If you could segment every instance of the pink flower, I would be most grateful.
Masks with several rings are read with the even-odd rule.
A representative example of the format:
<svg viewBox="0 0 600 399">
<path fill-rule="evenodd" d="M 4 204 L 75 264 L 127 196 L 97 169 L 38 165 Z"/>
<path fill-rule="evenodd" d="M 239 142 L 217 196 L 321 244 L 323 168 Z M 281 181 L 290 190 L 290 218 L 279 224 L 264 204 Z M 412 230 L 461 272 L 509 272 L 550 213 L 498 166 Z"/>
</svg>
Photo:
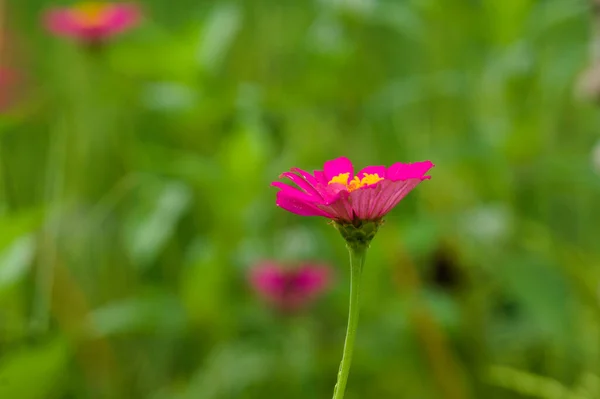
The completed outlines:
<svg viewBox="0 0 600 399">
<path fill-rule="evenodd" d="M 316 300 L 331 284 L 331 271 L 327 266 L 315 264 L 303 264 L 296 268 L 286 268 L 274 261 L 265 261 L 253 267 L 249 276 L 250 283 L 259 296 L 276 308 L 283 311 L 296 311 L 304 308 Z"/>
<path fill-rule="evenodd" d="M 0 28 L 0 115 L 10 111 L 20 103 L 24 98 L 27 90 L 28 76 L 27 70 L 24 67 L 25 63 L 22 51 L 21 43 L 18 36 L 15 36 L 13 31 L 4 26 Z M 10 21 L 10 13 L 8 19 Z"/>
<path fill-rule="evenodd" d="M 317 170 L 312 174 L 296 168 L 284 173 L 279 177 L 286 177 L 298 187 L 289 186 L 281 182 L 273 182 L 272 185 L 279 188 L 276 204 L 287 211 L 304 216 L 322 216 L 344 224 L 352 223 L 356 224 L 363 221 L 379 221 L 389 212 L 413 189 L 422 181 L 431 178 L 425 174 L 434 166 L 430 161 L 419 162 L 410 164 L 396 163 L 387 168 L 383 166 L 368 166 L 355 175 L 353 165 L 349 159 L 343 157 L 325 162 L 323 171 Z"/>
<path fill-rule="evenodd" d="M 19 87 L 21 82 L 20 76 L 16 70 L 6 67 L 0 67 L 0 113 L 4 112 L 11 108 L 14 104 L 18 96 Z"/>
<path fill-rule="evenodd" d="M 95 43 L 100 42 L 114 35 L 128 30 L 138 24 L 141 14 L 140 9 L 135 4 L 123 3 L 84 2 L 68 8 L 54 8 L 47 11 L 44 16 L 45 26 L 52 33 L 58 36 L 70 37 L 88 43 Z"/>
</svg>

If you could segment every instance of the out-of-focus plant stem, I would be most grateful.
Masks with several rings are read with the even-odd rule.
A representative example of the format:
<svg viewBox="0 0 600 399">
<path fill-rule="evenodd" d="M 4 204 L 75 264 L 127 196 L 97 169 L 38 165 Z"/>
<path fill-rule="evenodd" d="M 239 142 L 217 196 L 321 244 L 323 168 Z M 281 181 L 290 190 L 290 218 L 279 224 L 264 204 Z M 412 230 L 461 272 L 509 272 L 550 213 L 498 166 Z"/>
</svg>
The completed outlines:
<svg viewBox="0 0 600 399">
<path fill-rule="evenodd" d="M 402 277 L 398 278 L 402 289 L 412 300 L 411 312 L 409 316 L 427 357 L 439 390 L 445 399 L 465 399 L 469 397 L 463 378 L 460 372 L 461 368 L 449 347 L 446 336 L 432 315 L 427 306 L 419 298 L 418 294 L 421 289 L 421 282 L 415 266 L 407 254 L 402 252 L 400 256 L 402 267 L 399 273 Z"/>
<path fill-rule="evenodd" d="M 61 126 L 51 132 L 46 181 L 45 201 L 48 207 L 46 214 L 46 223 L 42 234 L 40 260 L 37 271 L 36 280 L 36 295 L 33 313 L 33 326 L 38 332 L 43 333 L 49 329 L 51 301 L 54 278 L 54 269 L 58 254 L 58 239 L 60 227 L 60 212 L 62 195 L 64 191 L 64 175 L 66 160 L 66 133 Z"/>
<path fill-rule="evenodd" d="M 57 254 L 53 264 L 54 288 L 51 292 L 52 313 L 61 329 L 75 346 L 75 355 L 90 386 L 94 387 L 103 397 L 108 397 L 114 393 L 115 376 L 118 375 L 119 369 L 112 348 L 107 340 L 102 337 L 97 337 L 94 326 L 90 324 L 89 316 L 91 311 L 87 298 L 77 282 L 62 262 Z"/>
</svg>

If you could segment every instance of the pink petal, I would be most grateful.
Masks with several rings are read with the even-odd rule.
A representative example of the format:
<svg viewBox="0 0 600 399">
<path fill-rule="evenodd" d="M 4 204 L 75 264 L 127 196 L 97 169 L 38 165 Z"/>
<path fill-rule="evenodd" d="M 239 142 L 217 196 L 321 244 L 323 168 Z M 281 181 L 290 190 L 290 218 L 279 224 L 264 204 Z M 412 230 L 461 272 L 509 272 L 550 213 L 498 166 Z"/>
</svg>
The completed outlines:
<svg viewBox="0 0 600 399">
<path fill-rule="evenodd" d="M 312 302 L 330 286 L 332 281 L 330 268 L 324 265 L 314 264 L 306 264 L 294 269 L 289 269 L 273 261 L 262 261 L 253 267 L 248 274 L 249 283 L 259 296 L 280 310 L 287 311 L 295 311 L 303 309 Z"/>
<path fill-rule="evenodd" d="M 250 277 L 249 275 L 250 282 L 256 291 L 263 296 L 274 299 L 283 291 L 285 282 L 283 273 L 280 267 L 274 262 L 264 261 L 253 268 L 250 272 Z"/>
<path fill-rule="evenodd" d="M 371 186 L 353 191 L 350 195 L 350 201 L 356 218 L 363 220 L 374 220 L 382 218 L 388 213 L 413 189 L 423 180 L 420 179 L 411 179 L 395 182 L 388 180 L 383 181 L 377 186 Z"/>
<path fill-rule="evenodd" d="M 349 202 L 352 206 L 352 210 L 355 217 L 362 220 L 372 220 L 376 218 L 372 216 L 376 207 L 378 201 L 380 201 L 380 194 L 382 190 L 383 184 L 379 184 L 361 188 L 350 193 Z"/>
<path fill-rule="evenodd" d="M 318 199 L 322 199 L 321 194 L 304 178 L 293 173 L 289 172 L 285 172 L 279 177 L 286 177 L 289 179 L 308 194 Z"/>
<path fill-rule="evenodd" d="M 284 192 L 288 197 L 291 197 L 301 201 L 312 203 L 319 201 L 319 198 L 316 198 L 297 188 L 288 185 L 282 182 L 275 181 L 271 185 L 280 189 L 280 192 Z"/>
<path fill-rule="evenodd" d="M 415 178 L 416 179 L 402 180 L 403 181 L 390 182 L 384 185 L 375 206 L 372 210 L 372 217 L 377 219 L 383 217 L 388 213 L 411 191 L 423 180 Z"/>
<path fill-rule="evenodd" d="M 88 41 L 96 41 L 105 39 L 111 35 L 112 33 L 110 29 L 107 25 L 101 25 L 103 26 L 83 27 L 81 28 L 79 34 L 78 33 L 79 38 L 84 39 Z"/>
<path fill-rule="evenodd" d="M 325 177 L 323 171 L 314 171 L 315 179 L 318 183 L 314 186 L 320 193 L 324 200 L 325 204 L 329 204 L 338 200 L 341 191 L 347 191 L 347 187 L 343 184 L 335 183 L 329 184 Z"/>
<path fill-rule="evenodd" d="M 306 264 L 308 265 L 301 266 L 296 272 L 294 280 L 294 285 L 298 291 L 309 297 L 314 297 L 326 289 L 331 281 L 331 271 L 327 266 Z"/>
<path fill-rule="evenodd" d="M 341 157 L 325 162 L 324 167 L 324 173 L 325 179 L 328 183 L 334 177 L 344 173 L 349 173 L 349 181 L 354 177 L 353 170 L 353 166 L 351 162 L 347 157 Z"/>
<path fill-rule="evenodd" d="M 99 23 L 93 24 L 85 24 L 78 15 L 76 8 L 57 8 L 47 11 L 44 16 L 44 22 L 47 29 L 52 33 L 59 36 L 66 36 L 88 41 L 95 41 L 104 39 L 110 36 L 124 31 L 134 26 L 139 22 L 141 15 L 140 8 L 133 4 L 107 4 L 105 10 L 102 10 L 102 15 Z"/>
<path fill-rule="evenodd" d="M 320 187 L 323 198 L 323 204 L 328 205 L 337 201 L 341 195 L 348 194 L 347 188 L 345 185 L 338 183 L 333 183 L 323 187 Z"/>
<path fill-rule="evenodd" d="M 305 180 L 309 184 L 318 192 L 321 197 L 327 200 L 333 200 L 329 198 L 330 196 L 328 193 L 328 186 L 326 182 L 324 183 L 318 178 L 305 171 L 298 168 L 292 168 L 292 171 L 301 175 Z"/>
<path fill-rule="evenodd" d="M 322 216 L 331 218 L 331 215 L 324 210 L 320 209 L 313 203 L 294 196 L 290 191 L 284 191 L 282 190 L 277 193 L 276 205 L 290 212 L 303 216 Z"/>
<path fill-rule="evenodd" d="M 353 212 L 352 207 L 348 199 L 350 194 L 346 191 L 341 191 L 337 200 L 329 204 L 317 204 L 317 207 L 322 210 L 331 215 L 330 218 L 349 222 L 353 221 Z"/>
<path fill-rule="evenodd" d="M 431 177 L 424 175 L 435 165 L 430 161 L 422 161 L 424 162 L 409 163 L 411 164 L 401 163 L 396 163 L 390 166 L 387 170 L 385 178 L 393 181 L 413 179 L 428 179 Z"/>
<path fill-rule="evenodd" d="M 133 27 L 138 24 L 141 18 L 141 12 L 138 6 L 131 4 L 116 4 L 111 7 L 110 12 L 107 18 L 106 23 L 108 33 L 113 34 L 119 33 Z"/>
<path fill-rule="evenodd" d="M 380 178 L 385 178 L 386 174 L 386 167 L 384 166 L 369 166 L 364 168 L 356 175 L 361 179 L 363 178 L 365 174 L 377 174 Z"/>
<path fill-rule="evenodd" d="M 68 9 L 51 9 L 44 14 L 44 23 L 47 29 L 52 33 L 61 36 L 78 36 L 80 33 L 80 27 Z"/>
<path fill-rule="evenodd" d="M 301 169 L 297 168 L 292 168 L 291 171 L 299 174 L 310 184 L 314 187 L 316 187 L 319 183 L 319 181 L 313 176 L 309 173 Z"/>
<path fill-rule="evenodd" d="M 315 170 L 313 174 L 314 174 L 316 180 L 320 183 L 324 185 L 327 185 L 329 181 L 325 177 L 324 172 L 319 170 Z"/>
<path fill-rule="evenodd" d="M 372 219 L 376 219 L 385 215 L 384 210 L 388 208 L 388 204 L 390 200 L 394 195 L 397 191 L 397 186 L 404 183 L 402 182 L 396 183 L 390 180 L 384 180 L 378 188 L 378 194 L 377 199 L 369 211 L 369 215 Z"/>
</svg>

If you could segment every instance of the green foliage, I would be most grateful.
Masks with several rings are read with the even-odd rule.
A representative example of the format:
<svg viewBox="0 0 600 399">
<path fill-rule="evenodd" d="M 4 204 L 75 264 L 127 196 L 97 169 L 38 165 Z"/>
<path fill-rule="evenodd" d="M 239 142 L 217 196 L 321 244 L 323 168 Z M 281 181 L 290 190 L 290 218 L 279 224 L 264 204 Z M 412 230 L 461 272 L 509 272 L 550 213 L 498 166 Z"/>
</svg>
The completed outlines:
<svg viewBox="0 0 600 399">
<path fill-rule="evenodd" d="M 21 350 L 3 358 L 0 367 L 0 396 L 5 397 L 10 397 L 28 399 L 42 399 L 60 397 L 59 393 L 65 390 L 60 386 L 64 386 L 66 366 L 68 355 L 67 347 L 63 339 L 55 339 L 48 343 Z"/>
</svg>

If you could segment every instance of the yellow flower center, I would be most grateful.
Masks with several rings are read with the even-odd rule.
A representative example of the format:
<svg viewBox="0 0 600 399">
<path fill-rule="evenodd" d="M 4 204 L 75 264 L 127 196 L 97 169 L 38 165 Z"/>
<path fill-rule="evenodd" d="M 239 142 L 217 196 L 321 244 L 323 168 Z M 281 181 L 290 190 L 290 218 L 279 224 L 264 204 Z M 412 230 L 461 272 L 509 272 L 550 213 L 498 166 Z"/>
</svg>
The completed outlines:
<svg viewBox="0 0 600 399">
<path fill-rule="evenodd" d="M 374 184 L 385 179 L 381 177 L 376 173 L 374 174 L 366 174 L 366 172 L 361 180 L 356 176 L 350 181 L 348 182 L 349 177 L 349 173 L 342 173 L 332 178 L 327 184 L 332 184 L 336 183 L 345 185 L 348 191 L 351 192 L 362 187 Z"/>
<path fill-rule="evenodd" d="M 90 26 L 98 26 L 103 24 L 105 19 L 106 11 L 110 8 L 106 3 L 98 2 L 84 2 L 77 5 L 73 7 L 73 14 L 77 21 L 83 25 Z"/>
</svg>

